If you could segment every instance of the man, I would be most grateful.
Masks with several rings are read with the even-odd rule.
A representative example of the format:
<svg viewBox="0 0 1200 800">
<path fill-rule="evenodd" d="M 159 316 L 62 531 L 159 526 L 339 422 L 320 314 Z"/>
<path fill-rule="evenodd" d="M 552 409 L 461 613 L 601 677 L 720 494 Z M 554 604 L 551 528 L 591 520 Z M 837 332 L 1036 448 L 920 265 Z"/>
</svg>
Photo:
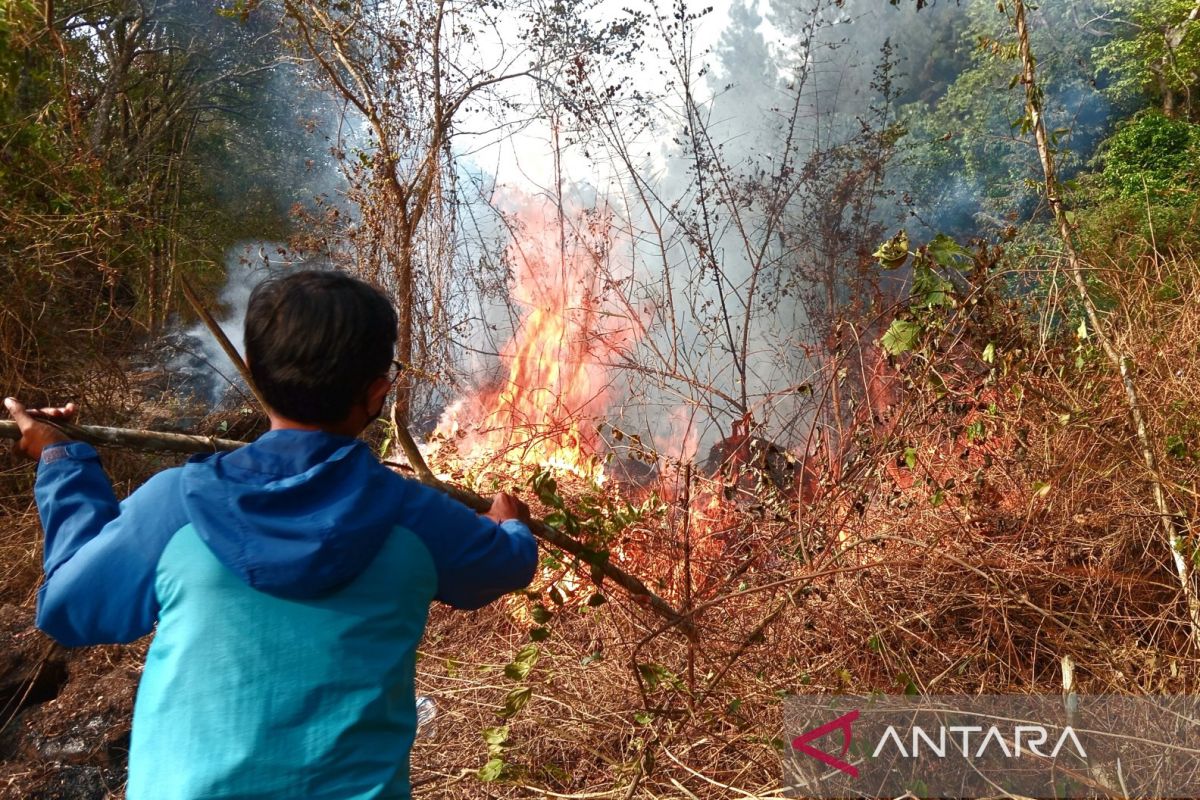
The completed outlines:
<svg viewBox="0 0 1200 800">
<path fill-rule="evenodd" d="M 408 754 L 415 734 L 414 657 L 432 599 L 460 608 L 478 608 L 532 580 L 537 546 L 527 526 L 528 509 L 513 497 L 499 493 L 486 517 L 387 469 L 356 436 L 380 414 L 393 381 L 389 376 L 397 318 L 387 298 L 367 284 L 337 272 L 301 272 L 260 285 L 251 296 L 245 326 L 246 360 L 270 413 L 271 431 L 239 451 L 202 457 L 156 475 L 119 506 L 94 450 L 38 418 L 71 420 L 75 406 L 29 412 L 12 397 L 4 402 L 23 433 L 18 449 L 39 462 L 35 493 L 45 533 L 45 582 L 38 596 L 38 626 L 67 646 L 133 641 L 156 628 L 135 703 L 127 796 L 130 800 L 197 800 L 201 798 L 408 798 Z"/>
</svg>

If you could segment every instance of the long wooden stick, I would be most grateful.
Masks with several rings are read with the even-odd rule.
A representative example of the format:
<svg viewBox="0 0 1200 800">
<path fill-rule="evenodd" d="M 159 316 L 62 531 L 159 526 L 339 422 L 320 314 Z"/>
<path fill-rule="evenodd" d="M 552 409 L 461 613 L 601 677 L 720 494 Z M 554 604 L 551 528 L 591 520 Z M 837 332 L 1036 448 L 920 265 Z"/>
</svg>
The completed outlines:
<svg viewBox="0 0 1200 800">
<path fill-rule="evenodd" d="M 97 445 L 110 446 L 142 450 L 191 454 L 209 452 L 231 451 L 243 446 L 246 442 L 203 436 L 88 425 L 74 425 L 47 419 L 37 420 L 49 423 L 76 439 Z M 16 422 L 5 420 L 0 422 L 0 438 L 16 440 L 21 436 Z"/>
<path fill-rule="evenodd" d="M 231 452 L 249 443 L 242 441 L 183 434 L 87 425 L 73 425 L 50 420 L 39 420 L 52 424 L 74 438 L 98 445 L 162 452 L 185 453 Z M 695 633 L 692 621 L 677 611 L 668 603 L 653 592 L 639 579 L 611 563 L 600 553 L 539 520 L 535 519 L 528 524 L 531 532 L 539 539 L 590 564 L 596 564 L 604 576 L 668 621 L 677 625 L 681 631 L 690 637 Z M 443 482 L 427 467 L 409 433 L 400 427 L 398 437 L 420 482 L 438 490 L 480 513 L 486 512 L 490 507 L 490 501 L 467 489 Z M 17 423 L 10 421 L 0 421 L 0 439 L 20 439 Z"/>
</svg>

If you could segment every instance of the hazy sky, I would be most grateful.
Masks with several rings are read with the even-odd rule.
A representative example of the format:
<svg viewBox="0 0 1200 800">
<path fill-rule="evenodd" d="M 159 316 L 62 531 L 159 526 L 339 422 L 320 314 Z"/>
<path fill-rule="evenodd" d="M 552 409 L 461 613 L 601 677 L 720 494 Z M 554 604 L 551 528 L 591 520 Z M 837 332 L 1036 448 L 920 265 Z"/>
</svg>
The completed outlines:
<svg viewBox="0 0 1200 800">
<path fill-rule="evenodd" d="M 459 135 L 456 146 L 460 153 L 469 154 L 469 161 L 480 170 L 495 177 L 497 184 L 513 187 L 526 194 L 538 194 L 552 186 L 554 178 L 552 136 L 548 120 L 536 117 L 518 132 L 498 136 L 495 132 L 481 135 Z M 694 23 L 695 52 L 700 53 L 715 46 L 728 25 L 730 9 L 733 3 L 754 3 L 763 14 L 768 0 L 708 0 L 708 3 L 693 3 L 696 8 L 711 4 L 713 10 Z M 587 161 L 578 153 L 565 152 L 562 166 L 565 182 L 583 181 L 599 189 L 607 177 L 597 172 L 597 165 Z M 463 118 L 460 130 L 485 130 L 491 126 L 490 120 L 468 116 Z M 622 9 L 631 5 L 627 0 L 604 0 L 599 9 L 610 7 L 614 16 L 622 14 Z M 646 63 L 640 73 L 658 78 L 658 68 L 668 68 L 666 64 L 656 60 Z M 642 8 L 656 7 L 669 14 L 669 0 L 660 0 L 656 3 L 645 3 Z M 518 97 L 532 98 L 533 86 L 527 84 L 514 91 Z M 664 143 L 657 141 L 645 142 L 646 150 L 657 154 Z M 484 45 L 485 58 L 488 47 L 499 48 L 499 42 Z M 651 31 L 646 35 L 653 37 L 657 32 Z"/>
</svg>

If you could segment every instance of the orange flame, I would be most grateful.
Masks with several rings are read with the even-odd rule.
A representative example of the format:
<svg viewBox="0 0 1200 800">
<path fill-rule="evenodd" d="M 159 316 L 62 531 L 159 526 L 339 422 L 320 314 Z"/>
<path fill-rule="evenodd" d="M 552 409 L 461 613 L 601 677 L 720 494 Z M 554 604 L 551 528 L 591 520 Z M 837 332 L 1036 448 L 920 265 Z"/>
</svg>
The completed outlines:
<svg viewBox="0 0 1200 800">
<path fill-rule="evenodd" d="M 512 338 L 501 349 L 500 360 L 507 373 L 499 387 L 480 391 L 451 405 L 443 415 L 433 439 L 454 442 L 459 460 L 472 465 L 516 464 L 555 468 L 599 482 L 604 478 L 598 457 L 603 447 L 595 427 L 611 402 L 611 368 L 623 350 L 636 336 L 637 322 L 617 308 L 606 293 L 605 276 L 612 275 L 609 220 L 604 214 L 582 215 L 576 230 L 564 230 L 558 214 L 540 215 L 526 212 L 517 218 L 517 236 L 506 252 L 513 269 L 510 297 L 525 310 Z"/>
</svg>

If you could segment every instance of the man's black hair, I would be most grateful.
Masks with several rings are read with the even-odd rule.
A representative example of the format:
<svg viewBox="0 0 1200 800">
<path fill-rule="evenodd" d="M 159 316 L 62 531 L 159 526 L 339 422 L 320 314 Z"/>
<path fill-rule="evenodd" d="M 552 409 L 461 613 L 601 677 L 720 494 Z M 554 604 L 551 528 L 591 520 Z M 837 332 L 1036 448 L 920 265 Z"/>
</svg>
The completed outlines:
<svg viewBox="0 0 1200 800">
<path fill-rule="evenodd" d="M 254 381 L 268 404 L 280 416 L 306 424 L 329 424 L 343 421 L 374 379 L 386 374 L 392 361 L 397 329 L 397 314 L 383 292 L 362 281 L 336 271 L 302 271 L 266 281 L 254 289 L 249 301 L 244 330 L 245 352 Z"/>
</svg>

